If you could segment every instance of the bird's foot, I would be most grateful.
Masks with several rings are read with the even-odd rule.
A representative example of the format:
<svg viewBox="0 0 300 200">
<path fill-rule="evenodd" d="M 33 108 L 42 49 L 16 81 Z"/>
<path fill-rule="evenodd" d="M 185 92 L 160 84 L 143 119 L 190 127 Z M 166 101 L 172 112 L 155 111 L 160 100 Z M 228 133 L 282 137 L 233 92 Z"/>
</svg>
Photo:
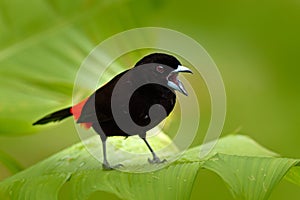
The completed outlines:
<svg viewBox="0 0 300 200">
<path fill-rule="evenodd" d="M 160 158 L 156 156 L 154 157 L 153 158 L 153 159 L 148 158 L 148 162 L 151 164 L 158 164 L 167 162 L 167 160 L 166 159 L 160 160 Z"/>
<path fill-rule="evenodd" d="M 106 171 L 111 170 L 113 170 L 119 168 L 124 166 L 121 164 L 119 164 L 112 166 L 111 165 L 107 163 L 103 163 L 102 166 L 103 170 L 108 170 Z"/>
</svg>

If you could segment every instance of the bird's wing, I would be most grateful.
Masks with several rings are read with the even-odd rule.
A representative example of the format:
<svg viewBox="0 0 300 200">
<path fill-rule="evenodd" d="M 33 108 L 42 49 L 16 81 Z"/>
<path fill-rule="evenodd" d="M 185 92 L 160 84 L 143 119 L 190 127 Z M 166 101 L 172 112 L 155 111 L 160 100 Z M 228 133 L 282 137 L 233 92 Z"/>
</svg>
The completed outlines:
<svg viewBox="0 0 300 200">
<path fill-rule="evenodd" d="M 113 120 L 113 116 L 111 110 L 111 97 L 115 86 L 119 80 L 128 70 L 122 72 L 116 76 L 111 80 L 103 86 L 96 90 L 88 99 L 82 109 L 81 114 L 77 122 L 77 123 L 98 122 L 103 122 Z"/>
</svg>

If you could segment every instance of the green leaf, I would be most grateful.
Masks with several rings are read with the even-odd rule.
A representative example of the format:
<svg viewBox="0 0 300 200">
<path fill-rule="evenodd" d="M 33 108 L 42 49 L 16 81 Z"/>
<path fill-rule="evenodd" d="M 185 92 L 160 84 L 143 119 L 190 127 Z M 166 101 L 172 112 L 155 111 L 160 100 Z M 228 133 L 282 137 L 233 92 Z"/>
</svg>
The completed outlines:
<svg viewBox="0 0 300 200">
<path fill-rule="evenodd" d="M 65 183 L 71 187 L 70 192 L 74 199 L 87 199 L 94 191 L 104 191 L 113 193 L 122 199 L 188 199 L 193 187 L 197 187 L 194 183 L 198 171 L 204 168 L 211 170 L 218 174 L 227 184 L 231 190 L 235 198 L 251 200 L 267 199 L 275 186 L 290 169 L 287 179 L 299 184 L 299 165 L 299 160 L 293 159 L 274 157 L 275 154 L 259 145 L 251 139 L 247 137 L 238 135 L 231 135 L 219 140 L 210 155 L 203 159 L 199 159 L 201 146 L 196 147 L 186 151 L 180 159 L 166 167 L 157 171 L 144 173 L 134 173 L 115 171 L 103 171 L 100 164 L 87 150 L 82 143 L 77 144 L 5 180 L 0 183 L 0 196 L 3 199 L 20 199 L 22 194 L 31 199 L 57 199 L 59 191 Z M 125 140 L 120 138 L 109 138 L 116 147 L 108 149 L 109 160 L 113 163 L 119 162 L 123 163 L 126 167 L 139 166 L 143 168 L 151 166 L 145 161 L 149 153 L 138 159 L 123 153 L 126 150 L 143 152 L 147 150 L 142 142 L 140 144 L 133 136 Z M 161 133 L 158 136 L 150 138 L 150 143 L 155 144 L 155 149 L 161 148 L 172 141 L 167 136 Z M 93 137 L 84 142 L 92 153 L 101 147 L 99 137 Z M 170 154 L 175 154 L 178 150 L 174 147 Z M 167 154 L 162 157 L 169 157 Z M 51 193 L 51 196 L 44 195 Z"/>
<path fill-rule="evenodd" d="M 288 173 L 286 177 L 286 179 L 294 183 L 299 186 L 300 186 L 300 166 L 296 166 L 297 167 L 293 167 Z M 299 165 L 299 163 L 297 164 Z"/>
<path fill-rule="evenodd" d="M 249 137 L 242 135 L 229 135 L 219 140 L 218 140 L 216 144 L 212 150 L 207 156 L 206 158 L 213 156 L 218 153 L 232 155 L 246 156 L 265 157 L 275 157 L 279 155 L 271 151 L 260 145 Z M 212 146 L 208 143 L 195 148 L 189 149 L 188 153 L 184 154 L 181 158 L 181 160 L 186 161 L 184 160 L 191 161 L 199 161 L 199 152 L 207 146 L 211 147 Z"/>
<path fill-rule="evenodd" d="M 8 169 L 10 173 L 14 174 L 22 170 L 23 168 L 24 167 L 20 167 L 22 166 L 10 156 L 5 153 L 1 151 L 0 152 L 0 162 Z"/>
<path fill-rule="evenodd" d="M 170 167 L 151 173 L 144 173 L 140 174 L 119 172 L 115 171 L 104 173 L 99 173 L 99 170 L 94 170 L 79 172 L 72 178 L 70 182 L 72 185 L 72 194 L 74 199 L 87 199 L 91 193 L 101 190 L 102 191 L 112 192 L 122 199 L 143 199 L 147 200 L 156 199 L 189 199 L 195 177 L 199 168 L 199 163 L 182 163 L 184 164 L 171 165 Z"/>
<path fill-rule="evenodd" d="M 236 199 L 257 200 L 261 200 L 268 199 L 273 189 L 284 176 L 291 167 L 299 163 L 299 160 L 296 160 L 284 158 L 251 157 L 243 156 L 235 156 L 222 154 L 218 154 L 206 161 L 203 167 L 211 170 L 217 173 L 228 185 L 233 195 Z"/>
</svg>

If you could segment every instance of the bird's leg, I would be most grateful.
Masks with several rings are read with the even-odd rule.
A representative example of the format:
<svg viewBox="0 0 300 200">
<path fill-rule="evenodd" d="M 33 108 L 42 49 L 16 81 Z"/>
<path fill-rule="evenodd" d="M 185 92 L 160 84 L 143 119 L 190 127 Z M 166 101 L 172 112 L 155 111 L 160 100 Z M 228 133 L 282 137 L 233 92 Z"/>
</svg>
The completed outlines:
<svg viewBox="0 0 300 200">
<path fill-rule="evenodd" d="M 103 169 L 109 170 L 107 169 L 112 169 L 110 165 L 107 160 L 106 145 L 106 137 L 102 137 L 100 136 L 102 141 L 103 157 L 103 161 L 102 165 Z"/>
<path fill-rule="evenodd" d="M 120 164 L 114 166 L 110 166 L 110 164 L 109 164 L 107 159 L 106 144 L 106 139 L 108 139 L 104 136 L 102 137 L 101 135 L 100 137 L 102 141 L 103 153 L 103 159 L 102 168 L 105 170 L 111 170 L 115 168 L 121 167 L 124 165 Z"/>
<path fill-rule="evenodd" d="M 152 164 L 155 163 L 163 163 L 167 161 L 166 159 L 162 160 L 160 160 L 160 159 L 155 153 L 146 139 L 146 137 L 141 137 L 144 141 L 152 154 L 153 158 L 153 159 L 148 158 L 148 162 Z"/>
</svg>

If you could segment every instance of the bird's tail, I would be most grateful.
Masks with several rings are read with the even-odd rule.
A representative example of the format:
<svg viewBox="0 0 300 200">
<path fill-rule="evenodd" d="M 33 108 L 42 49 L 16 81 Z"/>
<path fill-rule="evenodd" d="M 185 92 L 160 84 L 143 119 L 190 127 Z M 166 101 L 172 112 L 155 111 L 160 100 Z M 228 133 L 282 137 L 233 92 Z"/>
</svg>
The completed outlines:
<svg viewBox="0 0 300 200">
<path fill-rule="evenodd" d="M 71 107 L 67 108 L 66 108 L 52 113 L 47 115 L 44 117 L 33 123 L 33 125 L 44 124 L 51 122 L 61 121 L 62 120 L 72 115 L 71 111 Z"/>
</svg>

